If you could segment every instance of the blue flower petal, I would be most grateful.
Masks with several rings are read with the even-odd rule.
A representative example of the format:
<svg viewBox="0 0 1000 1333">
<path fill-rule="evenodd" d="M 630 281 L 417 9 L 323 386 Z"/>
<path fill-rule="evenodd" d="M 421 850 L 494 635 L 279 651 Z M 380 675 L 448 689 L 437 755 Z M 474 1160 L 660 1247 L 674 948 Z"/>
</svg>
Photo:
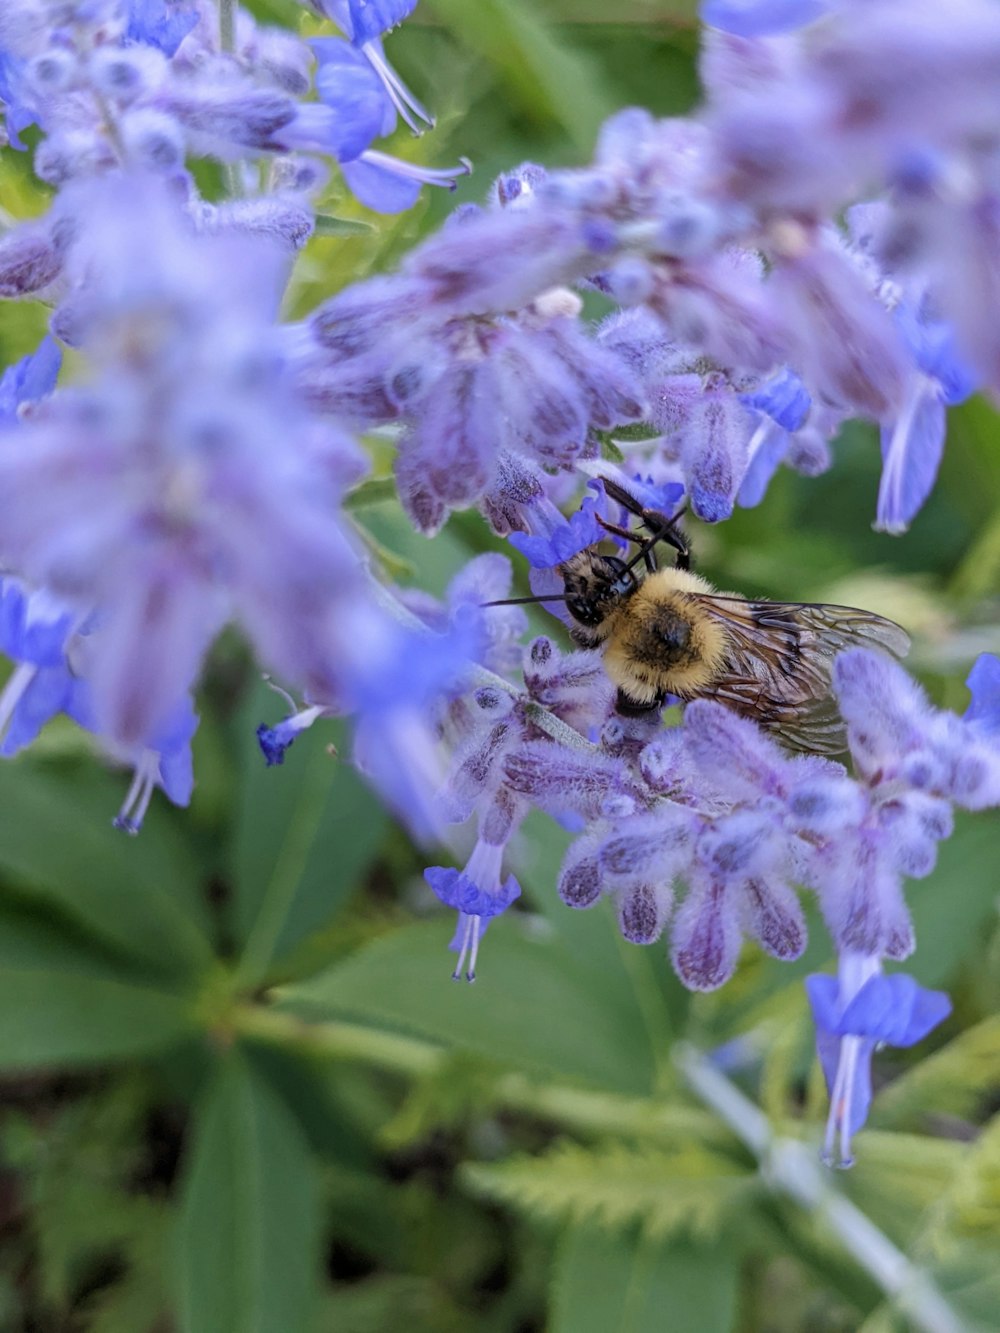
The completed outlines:
<svg viewBox="0 0 1000 1333">
<path fill-rule="evenodd" d="M 813 22 L 824 15 L 830 9 L 830 0 L 703 0 L 700 13 L 703 23 L 741 37 L 749 38 L 762 37 L 795 30 Z"/>
<path fill-rule="evenodd" d="M 16 578 L 0 578 L 0 650 L 15 661 L 30 662 L 42 667 L 64 666 L 66 642 L 76 616 L 44 591 L 29 592 Z"/>
<path fill-rule="evenodd" d="M 6 369 L 0 379 L 0 425 L 16 422 L 18 409 L 23 403 L 37 401 L 53 392 L 61 364 L 62 354 L 60 347 L 52 337 L 46 335 L 35 352 L 28 355 Z"/>
<path fill-rule="evenodd" d="M 419 196 L 422 182 L 413 178 L 400 175 L 379 165 L 360 158 L 342 163 L 342 171 L 348 187 L 361 203 L 375 211 L 386 214 L 400 213 L 412 207 Z"/>
<path fill-rule="evenodd" d="M 744 404 L 767 415 L 786 431 L 796 431 L 804 424 L 811 406 L 811 398 L 800 377 L 786 366 L 770 379 L 753 390 L 739 396 Z"/>
<path fill-rule="evenodd" d="M 991 654 L 980 654 L 965 682 L 972 694 L 972 700 L 963 717 L 991 734 L 1000 733 L 1000 659 Z"/>
<path fill-rule="evenodd" d="M 169 752 L 161 754 L 159 766 L 160 780 L 159 784 L 170 801 L 177 806 L 185 807 L 189 804 L 194 784 L 193 759 L 191 746 L 189 742 Z"/>
<path fill-rule="evenodd" d="M 400 23 L 413 12 L 419 0 L 348 0 L 352 40 L 357 46 L 380 36 Z"/>
<path fill-rule="evenodd" d="M 310 44 L 319 62 L 315 83 L 319 100 L 337 112 L 335 126 L 328 138 L 330 150 L 341 162 L 353 160 L 368 148 L 376 137 L 390 133 L 395 126 L 396 114 L 381 81 L 368 60 L 348 43 L 336 38 L 314 39 Z"/>
<path fill-rule="evenodd" d="M 35 740 L 43 726 L 57 714 L 66 710 L 74 683 L 66 666 L 39 667 L 13 710 L 0 750 L 0 756 L 10 757 Z"/>
<path fill-rule="evenodd" d="M 474 883 L 465 873 L 451 868 L 431 867 L 424 871 L 424 879 L 442 902 L 465 915 L 487 919 L 500 915 L 520 896 L 521 888 L 513 874 L 500 885 L 495 893 L 490 893 Z"/>
<path fill-rule="evenodd" d="M 158 48 L 170 59 L 174 56 L 182 41 L 198 23 L 199 15 L 196 9 L 179 9 L 160 0 L 128 0 L 127 10 L 128 20 L 125 35 L 127 42 L 138 43 Z"/>
<path fill-rule="evenodd" d="M 936 385 L 930 380 L 919 378 L 906 400 L 900 418 L 889 427 L 883 426 L 880 432 L 883 467 L 877 505 L 876 529 L 892 533 L 904 531 L 923 505 L 934 485 L 942 456 L 946 430 L 945 404 Z"/>
<path fill-rule="evenodd" d="M 773 423 L 764 438 L 755 451 L 741 483 L 737 498 L 740 505 L 746 508 L 756 507 L 763 500 L 770 482 L 788 452 L 789 438 L 788 432 Z"/>
<path fill-rule="evenodd" d="M 5 109 L 4 123 L 10 146 L 18 151 L 26 151 L 27 146 L 19 137 L 20 132 L 36 122 L 36 113 L 24 98 L 25 88 L 25 62 L 0 49 L 0 99 Z"/>
<path fill-rule="evenodd" d="M 597 514 L 597 497 L 587 496 L 579 510 L 562 523 L 556 525 L 548 536 L 530 536 L 520 533 L 512 533 L 509 538 L 510 543 L 527 559 L 533 568 L 550 568 L 563 563 L 582 550 L 603 540 L 607 534 L 598 521 Z"/>
<path fill-rule="evenodd" d="M 256 737 L 268 767 L 283 764 L 286 751 L 300 734 L 298 729 L 289 726 L 287 719 L 273 728 L 261 723 L 256 730 Z"/>
<path fill-rule="evenodd" d="M 917 1043 L 950 1014 L 952 1006 L 949 997 L 943 992 L 927 990 L 904 972 L 887 976 L 881 975 L 870 978 L 847 1006 L 837 1028 L 840 1033 L 869 1037 L 899 1047 L 907 1047 Z"/>
</svg>

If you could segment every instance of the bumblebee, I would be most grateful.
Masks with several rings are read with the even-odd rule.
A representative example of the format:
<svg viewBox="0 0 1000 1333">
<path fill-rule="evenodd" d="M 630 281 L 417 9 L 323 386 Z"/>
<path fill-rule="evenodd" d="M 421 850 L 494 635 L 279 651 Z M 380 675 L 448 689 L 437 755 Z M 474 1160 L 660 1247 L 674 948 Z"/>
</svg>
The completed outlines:
<svg viewBox="0 0 1000 1333">
<path fill-rule="evenodd" d="M 871 612 L 837 605 L 749 600 L 737 594 L 719 592 L 690 568 L 690 549 L 674 518 L 643 507 L 629 492 L 605 477 L 606 493 L 640 521 L 637 530 L 602 521 L 602 527 L 638 546 L 638 553 L 627 561 L 590 546 L 559 566 L 574 641 L 584 648 L 603 648 L 605 669 L 618 690 L 617 711 L 634 716 L 660 709 L 670 695 L 684 703 L 697 698 L 714 699 L 772 731 L 790 749 L 835 755 L 846 748 L 845 730 L 832 695 L 831 672 L 834 655 L 851 646 L 878 647 L 900 658 L 909 650 L 910 638 L 900 626 Z M 674 548 L 675 564 L 659 568 L 655 552 L 662 542 Z"/>
</svg>

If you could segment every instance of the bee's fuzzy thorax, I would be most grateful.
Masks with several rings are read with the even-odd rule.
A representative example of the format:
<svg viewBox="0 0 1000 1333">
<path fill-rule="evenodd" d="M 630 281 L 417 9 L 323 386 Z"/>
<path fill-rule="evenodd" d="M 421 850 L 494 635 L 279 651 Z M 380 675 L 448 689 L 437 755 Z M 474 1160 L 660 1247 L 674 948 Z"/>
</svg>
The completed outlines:
<svg viewBox="0 0 1000 1333">
<path fill-rule="evenodd" d="M 650 574 L 614 614 L 604 661 L 609 676 L 629 698 L 640 704 L 653 704 L 666 693 L 688 698 L 704 688 L 714 679 L 725 661 L 728 642 L 725 630 L 702 611 L 692 594 L 712 594 L 712 585 L 695 573 L 676 569 L 663 569 Z"/>
</svg>

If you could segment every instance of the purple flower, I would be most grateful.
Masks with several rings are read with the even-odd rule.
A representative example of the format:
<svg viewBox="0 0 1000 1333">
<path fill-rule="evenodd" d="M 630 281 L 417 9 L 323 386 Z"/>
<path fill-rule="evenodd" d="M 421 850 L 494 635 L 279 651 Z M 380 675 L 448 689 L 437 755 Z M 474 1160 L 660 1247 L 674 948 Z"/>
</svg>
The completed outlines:
<svg viewBox="0 0 1000 1333">
<path fill-rule="evenodd" d="M 26 151 L 27 145 L 20 139 L 20 133 L 35 122 L 36 116 L 26 84 L 24 62 L 12 53 L 0 48 L 0 101 L 4 109 L 4 126 L 9 145 L 19 151 Z"/>
<path fill-rule="evenodd" d="M 871 1058 L 877 1042 L 904 1048 L 916 1044 L 951 1013 L 951 1003 L 946 993 L 924 989 L 905 973 L 884 976 L 879 957 L 844 951 L 839 958 L 837 978 L 819 975 L 807 977 L 806 987 L 817 1030 L 817 1046 L 831 1100 L 824 1147 L 824 1161 L 842 1168 L 852 1166 L 851 1137 L 865 1124 L 871 1101 Z"/>
<path fill-rule="evenodd" d="M 488 921 L 505 911 L 520 895 L 521 889 L 513 875 L 501 881 L 501 868 L 504 846 L 491 844 L 479 838 L 463 871 L 433 866 L 424 872 L 424 879 L 443 903 L 457 910 L 459 914 L 456 933 L 450 946 L 459 956 L 452 978 L 459 981 L 464 966 L 466 981 L 474 983 L 479 945 Z"/>
<path fill-rule="evenodd" d="M 434 799 L 443 779 L 435 726 L 438 705 L 462 691 L 473 662 L 478 661 L 485 646 L 483 612 L 464 603 L 458 606 L 445 633 L 410 630 L 374 607 L 358 605 L 345 618 L 339 665 L 341 707 L 356 715 L 354 762 L 419 839 L 428 840 L 440 830 L 440 813 Z"/>
<path fill-rule="evenodd" d="M 324 712 L 324 708 L 313 705 L 293 713 L 273 728 L 261 723 L 256 730 L 257 741 L 268 767 L 283 764 L 285 753 L 301 732 L 311 726 Z"/>
<path fill-rule="evenodd" d="M 36 350 L 5 370 L 0 378 L 0 424 L 9 425 L 16 421 L 21 406 L 47 397 L 53 391 L 61 364 L 62 352 L 53 338 L 45 336 Z"/>
<path fill-rule="evenodd" d="M 973 697 L 963 717 L 978 729 L 994 737 L 1000 736 L 1000 659 L 991 654 L 980 654 L 965 682 Z"/>
<path fill-rule="evenodd" d="M 511 534 L 509 541 L 536 569 L 550 568 L 563 563 L 582 550 L 603 540 L 607 534 L 598 521 L 598 497 L 586 495 L 579 510 L 566 519 L 553 508 L 548 532 L 544 535 Z"/>
<path fill-rule="evenodd" d="M 314 0 L 317 6 L 337 23 L 346 34 L 350 43 L 368 64 L 381 85 L 383 102 L 387 103 L 390 119 L 382 134 L 388 134 L 394 128 L 397 111 L 413 133 L 420 133 L 419 121 L 433 127 L 434 121 L 385 58 L 381 37 L 408 16 L 416 6 L 417 0 Z M 328 88 L 326 94 L 319 90 L 325 101 L 330 94 L 336 98 L 335 104 L 350 114 L 350 98 Z M 329 50 L 332 42 L 323 39 L 323 48 Z"/>
<path fill-rule="evenodd" d="M 354 44 L 361 45 L 374 40 L 402 22 L 416 7 L 418 0 L 316 0 L 317 5 L 341 26 Z"/>
<path fill-rule="evenodd" d="M 750 391 L 740 395 L 742 403 L 766 415 L 785 431 L 792 432 L 799 430 L 804 424 L 811 406 L 811 398 L 800 377 L 786 367 Z"/>
<path fill-rule="evenodd" d="M 127 41 L 155 47 L 161 51 L 169 58 L 173 57 L 184 38 L 195 28 L 199 21 L 199 14 L 196 8 L 174 3 L 169 0 L 127 0 L 127 24 L 124 35 Z"/>
<path fill-rule="evenodd" d="M 7 577 L 0 580 L 0 650 L 17 664 L 0 694 L 0 755 L 10 757 L 32 742 L 46 722 L 60 712 L 68 710 L 75 683 L 67 659 L 67 645 L 82 618 L 77 612 L 44 590 L 30 591 L 16 578 Z"/>
<path fill-rule="evenodd" d="M 433 630 L 443 634 L 456 616 L 468 614 L 462 608 L 480 608 L 509 596 L 512 574 L 510 561 L 500 553 L 488 552 L 475 557 L 464 566 L 449 583 L 443 604 L 425 594 L 406 589 L 400 593 L 400 600 Z M 522 653 L 520 639 L 528 625 L 524 609 L 518 606 L 491 606 L 478 619 L 482 639 L 479 645 L 478 663 L 500 674 L 510 673 L 520 665 Z"/>
<path fill-rule="evenodd" d="M 395 125 L 395 110 L 386 95 L 384 86 L 370 63 L 361 52 L 348 43 L 336 38 L 313 39 L 310 44 L 317 58 L 316 88 L 319 99 L 336 112 L 336 122 L 339 139 L 334 151 L 341 162 L 358 157 L 376 138 L 391 133 Z"/>
<path fill-rule="evenodd" d="M 152 737 L 149 744 L 134 748 L 131 752 L 109 747 L 112 756 L 133 764 L 133 779 L 120 810 L 114 821 L 114 826 L 134 836 L 139 833 L 154 791 L 159 787 L 173 804 L 184 807 L 189 804 L 194 784 L 191 740 L 198 724 L 198 718 L 189 697 L 180 702 L 159 733 Z"/>
<path fill-rule="evenodd" d="M 700 11 L 702 22 L 743 38 L 763 37 L 794 30 L 810 23 L 823 16 L 833 6 L 834 0 L 703 0 Z"/>
<path fill-rule="evenodd" d="M 71 252 L 81 337 L 97 371 L 90 386 L 50 397 L 44 409 L 0 435 L 0 544 L 9 560 L 36 582 L 100 615 L 100 632 L 88 640 L 87 675 L 101 732 L 125 745 L 139 744 L 158 731 L 189 691 L 209 642 L 232 615 L 248 629 L 266 663 L 320 698 L 333 692 L 340 632 L 334 609 L 355 594 L 362 580 L 356 553 L 336 518 L 341 454 L 355 449 L 303 412 L 285 376 L 271 324 L 283 280 L 284 257 L 272 241 L 197 237 L 168 195 L 148 179 L 108 178 L 73 194 L 80 238 Z M 275 438 L 295 443 L 276 451 Z"/>
</svg>

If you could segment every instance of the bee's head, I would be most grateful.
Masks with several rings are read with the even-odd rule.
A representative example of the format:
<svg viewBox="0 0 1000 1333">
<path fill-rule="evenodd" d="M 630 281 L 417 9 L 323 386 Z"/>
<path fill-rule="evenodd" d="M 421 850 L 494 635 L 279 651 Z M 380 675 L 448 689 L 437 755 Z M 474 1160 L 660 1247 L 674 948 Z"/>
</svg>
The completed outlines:
<svg viewBox="0 0 1000 1333">
<path fill-rule="evenodd" d="M 581 625 L 591 628 L 599 626 L 622 601 L 636 590 L 638 583 L 632 570 L 619 557 L 599 555 L 587 549 L 561 567 L 565 588 L 566 605 L 570 613 Z"/>
</svg>

